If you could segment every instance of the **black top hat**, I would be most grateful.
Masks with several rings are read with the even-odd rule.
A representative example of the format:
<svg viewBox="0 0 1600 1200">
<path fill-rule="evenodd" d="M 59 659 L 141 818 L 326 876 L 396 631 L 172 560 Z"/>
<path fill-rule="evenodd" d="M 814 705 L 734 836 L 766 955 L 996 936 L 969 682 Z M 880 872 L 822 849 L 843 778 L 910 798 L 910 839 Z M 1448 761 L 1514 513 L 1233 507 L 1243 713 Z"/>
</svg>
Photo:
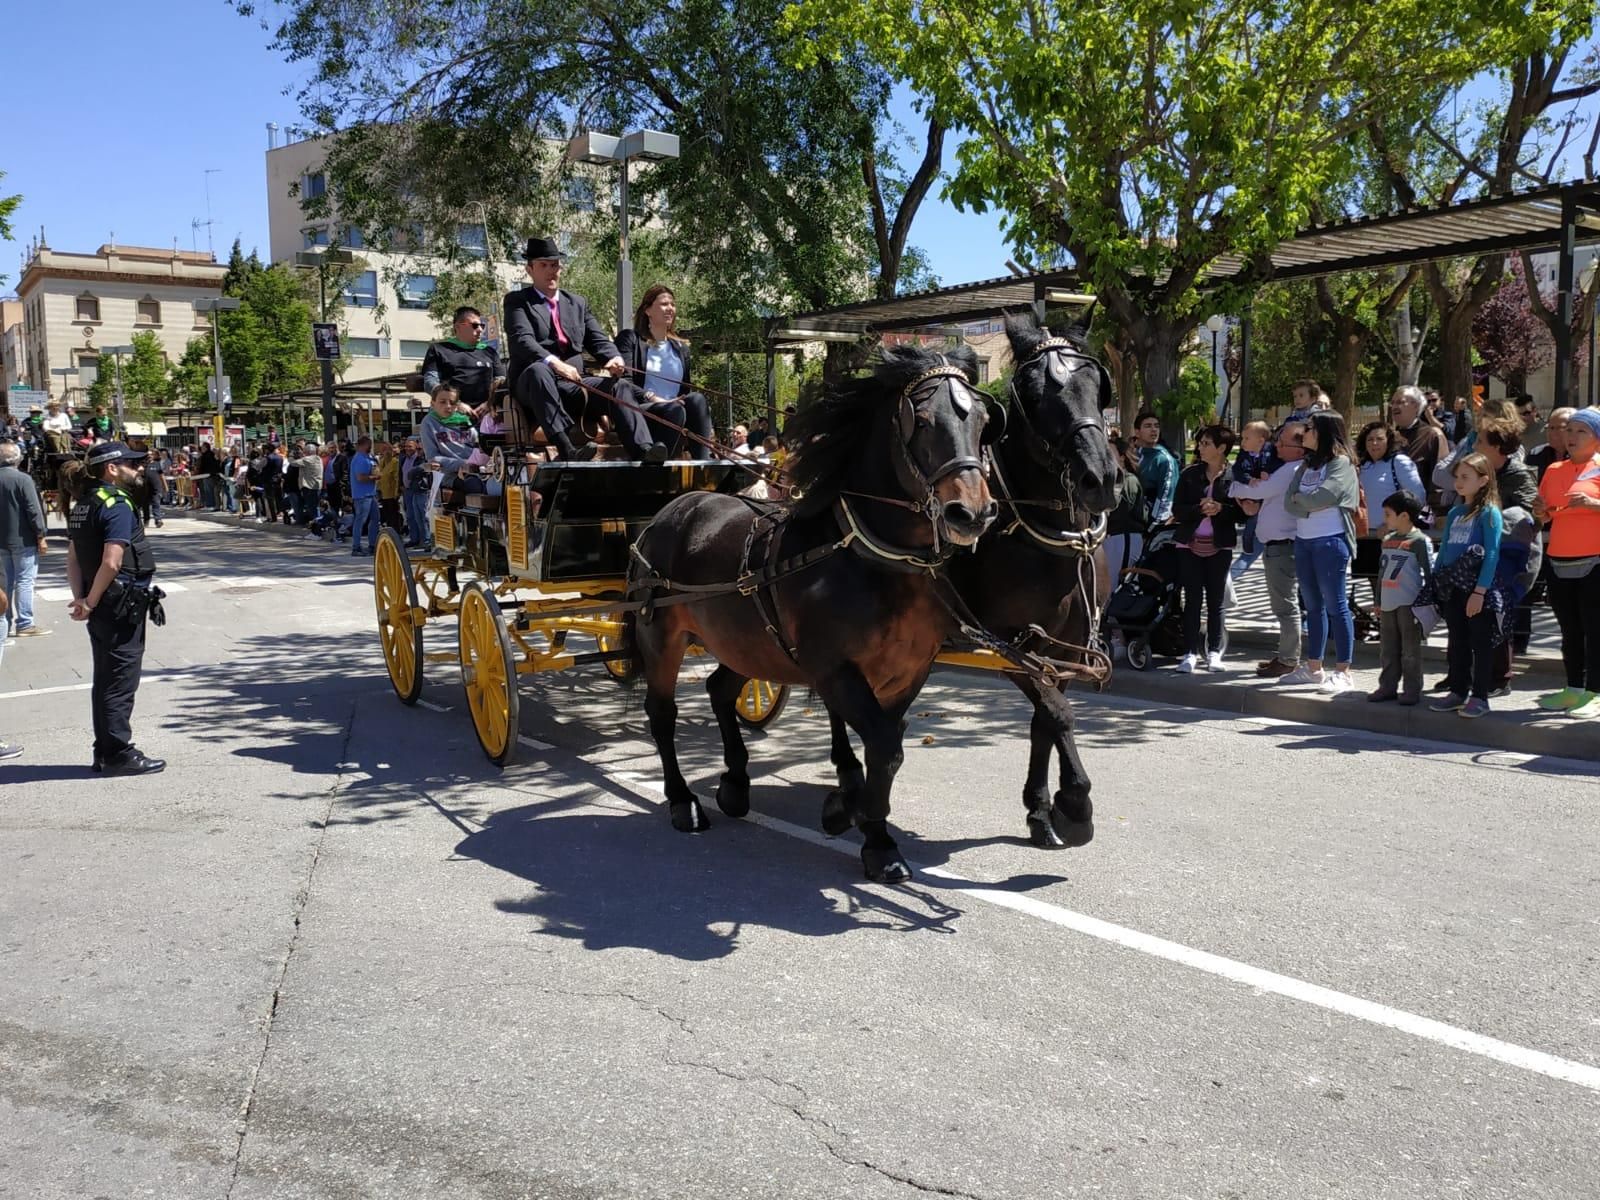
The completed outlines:
<svg viewBox="0 0 1600 1200">
<path fill-rule="evenodd" d="M 555 240 L 547 237 L 530 237 L 527 242 L 523 261 L 532 261 L 548 259 L 565 260 L 569 256 L 562 251 Z"/>
</svg>

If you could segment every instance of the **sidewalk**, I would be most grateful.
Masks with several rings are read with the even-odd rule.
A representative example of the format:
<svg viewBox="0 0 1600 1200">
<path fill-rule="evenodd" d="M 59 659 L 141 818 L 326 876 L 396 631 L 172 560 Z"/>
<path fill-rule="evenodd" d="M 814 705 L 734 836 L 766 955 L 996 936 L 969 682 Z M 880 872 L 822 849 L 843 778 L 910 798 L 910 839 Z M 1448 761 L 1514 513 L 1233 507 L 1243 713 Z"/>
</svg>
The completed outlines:
<svg viewBox="0 0 1600 1200">
<path fill-rule="evenodd" d="M 1177 675 L 1174 660 L 1156 659 L 1149 671 L 1137 671 L 1124 662 L 1117 665 L 1108 693 L 1156 703 L 1319 725 L 1539 757 L 1554 756 L 1600 763 L 1600 725 L 1542 712 L 1535 703 L 1538 696 L 1561 687 L 1558 634 L 1548 608 L 1535 609 L 1530 655 L 1517 661 L 1510 697 L 1493 699 L 1491 715 L 1475 720 L 1430 711 L 1426 705 L 1440 694 L 1428 694 L 1417 707 L 1367 703 L 1364 693 L 1376 685 L 1378 644 L 1358 643 L 1354 666 L 1359 690 L 1331 698 L 1312 688 L 1291 688 L 1257 679 L 1254 663 L 1271 655 L 1276 646 L 1276 624 L 1270 613 L 1260 568 L 1248 572 L 1238 587 L 1238 606 L 1229 613 L 1230 648 L 1225 672 Z M 298 527 L 262 524 L 228 514 L 173 512 L 170 517 L 186 517 L 260 535 L 303 542 L 306 534 Z M 1443 633 L 1439 632 L 1425 645 L 1425 682 L 1430 685 L 1445 672 Z"/>
</svg>

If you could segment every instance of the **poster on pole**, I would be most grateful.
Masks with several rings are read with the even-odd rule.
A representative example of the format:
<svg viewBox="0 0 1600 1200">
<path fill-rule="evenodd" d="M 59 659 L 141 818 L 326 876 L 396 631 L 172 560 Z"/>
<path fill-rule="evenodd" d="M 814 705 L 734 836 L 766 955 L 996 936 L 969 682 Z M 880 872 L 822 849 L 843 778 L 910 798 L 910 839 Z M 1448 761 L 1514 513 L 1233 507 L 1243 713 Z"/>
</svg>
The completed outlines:
<svg viewBox="0 0 1600 1200">
<path fill-rule="evenodd" d="M 312 327 L 315 358 L 321 361 L 335 361 L 341 357 L 340 335 L 337 325 L 333 323 L 313 323 Z"/>
</svg>

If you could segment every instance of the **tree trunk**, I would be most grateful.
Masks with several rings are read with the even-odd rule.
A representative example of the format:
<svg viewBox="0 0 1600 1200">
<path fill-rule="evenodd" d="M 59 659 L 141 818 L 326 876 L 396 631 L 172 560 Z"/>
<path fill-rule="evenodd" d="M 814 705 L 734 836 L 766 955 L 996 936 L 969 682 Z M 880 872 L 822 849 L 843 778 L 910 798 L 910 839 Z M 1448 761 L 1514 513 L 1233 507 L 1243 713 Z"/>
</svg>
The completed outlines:
<svg viewBox="0 0 1600 1200">
<path fill-rule="evenodd" d="M 1398 385 L 1415 385 L 1420 377 L 1421 363 L 1420 349 L 1412 321 L 1409 293 L 1398 305 L 1393 316 L 1393 329 Z M 1404 268 L 1396 268 L 1397 273 L 1403 274 Z"/>
<path fill-rule="evenodd" d="M 1163 438 L 1182 463 L 1188 438 L 1182 418 L 1178 414 L 1165 412 L 1167 397 L 1178 389 L 1182 334 L 1168 322 L 1150 319 L 1143 330 L 1135 333 L 1135 350 L 1139 364 L 1144 404 L 1162 414 Z"/>
<path fill-rule="evenodd" d="M 1335 371 L 1334 388 L 1331 399 L 1336 410 L 1343 416 L 1348 427 L 1353 428 L 1355 399 L 1359 370 L 1364 356 L 1368 334 L 1355 320 L 1341 320 L 1336 331 Z"/>
<path fill-rule="evenodd" d="M 1451 409 L 1458 398 L 1471 399 L 1473 380 L 1471 362 L 1472 339 L 1471 334 L 1473 319 L 1480 305 L 1468 299 L 1454 301 L 1442 315 L 1440 330 L 1441 372 L 1438 390 L 1443 399 L 1446 410 Z"/>
</svg>

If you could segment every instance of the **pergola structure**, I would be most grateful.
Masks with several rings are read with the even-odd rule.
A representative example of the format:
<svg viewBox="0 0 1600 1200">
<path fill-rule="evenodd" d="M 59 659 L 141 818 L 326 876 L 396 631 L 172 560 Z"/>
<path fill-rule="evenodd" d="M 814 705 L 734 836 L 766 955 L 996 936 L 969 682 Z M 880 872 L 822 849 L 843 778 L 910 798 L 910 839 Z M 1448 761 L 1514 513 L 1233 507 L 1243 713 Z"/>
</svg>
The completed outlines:
<svg viewBox="0 0 1600 1200">
<path fill-rule="evenodd" d="M 1307 279 L 1349 271 L 1380 269 L 1482 254 L 1556 249 L 1558 257 L 1555 395 L 1567 395 L 1573 368 L 1574 258 L 1578 244 L 1600 240 L 1600 179 L 1540 186 L 1507 195 L 1428 206 L 1308 227 L 1278 245 L 1271 254 L 1273 281 Z M 878 333 L 991 318 L 1010 310 L 1032 307 L 1042 322 L 1047 304 L 1076 292 L 1080 282 L 1071 270 L 1010 276 L 773 318 L 767 325 L 768 355 L 809 341 L 850 340 Z M 1245 269 L 1242 259 L 1225 255 L 1214 261 L 1206 278 L 1211 283 L 1227 282 Z M 1248 364 L 1248 322 L 1243 353 Z"/>
<path fill-rule="evenodd" d="M 416 395 L 408 384 L 416 379 L 416 372 L 409 371 L 336 384 L 333 389 L 334 405 L 348 408 L 355 414 L 365 414 L 368 431 L 375 439 L 384 436 L 379 424 L 386 421 L 390 398 L 403 400 L 407 411 L 414 411 L 413 401 Z M 254 405 L 245 406 L 285 411 L 293 409 L 321 409 L 323 397 L 321 384 L 317 386 L 280 393 L 262 395 Z M 332 437 L 332 431 L 324 430 L 324 438 Z"/>
</svg>

